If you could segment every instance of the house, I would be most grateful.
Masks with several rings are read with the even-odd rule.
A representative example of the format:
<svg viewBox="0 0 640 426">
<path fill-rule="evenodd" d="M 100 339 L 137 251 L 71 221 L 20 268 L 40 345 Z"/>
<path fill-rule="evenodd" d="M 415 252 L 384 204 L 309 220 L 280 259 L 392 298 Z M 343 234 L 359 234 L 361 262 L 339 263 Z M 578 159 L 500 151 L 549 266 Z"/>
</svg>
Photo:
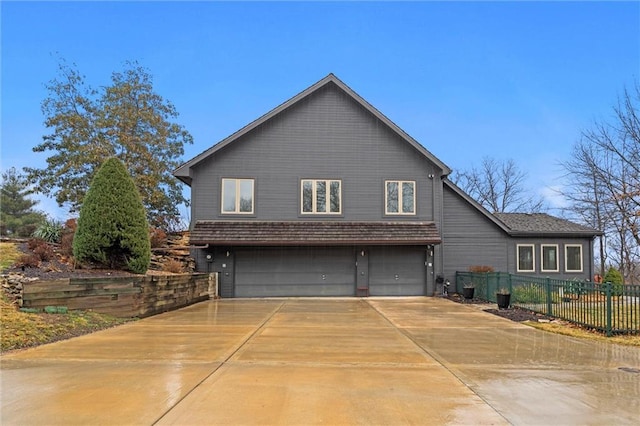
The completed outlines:
<svg viewBox="0 0 640 426">
<path fill-rule="evenodd" d="M 456 270 L 466 270 L 470 265 L 485 264 L 506 272 L 588 277 L 593 273 L 592 239 L 599 232 L 549 216 L 525 215 L 492 215 L 447 179 L 451 169 L 336 77 L 331 74 L 177 168 L 173 174 L 191 187 L 191 239 L 198 271 L 219 273 L 221 297 L 403 295 L 434 295 L 437 291 L 437 281 L 453 278 Z"/>
</svg>

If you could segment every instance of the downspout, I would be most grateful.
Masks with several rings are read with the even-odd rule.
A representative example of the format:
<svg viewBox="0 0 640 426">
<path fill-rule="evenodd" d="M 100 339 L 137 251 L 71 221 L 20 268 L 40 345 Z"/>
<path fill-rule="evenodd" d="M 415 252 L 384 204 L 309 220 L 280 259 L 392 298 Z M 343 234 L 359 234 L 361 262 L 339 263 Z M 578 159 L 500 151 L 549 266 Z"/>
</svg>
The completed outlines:
<svg viewBox="0 0 640 426">
<path fill-rule="evenodd" d="M 437 286 L 435 280 L 436 275 L 435 273 L 436 265 L 435 256 L 436 250 L 435 243 L 427 247 L 427 253 L 430 254 L 427 258 L 427 261 L 432 265 L 428 268 L 427 285 L 427 289 L 431 284 L 433 291 L 431 292 L 433 296 L 437 296 Z M 432 183 L 431 188 L 432 196 L 431 201 L 432 219 L 434 223 L 436 223 L 435 210 L 435 176 L 433 173 L 429 173 L 428 176 Z"/>
</svg>

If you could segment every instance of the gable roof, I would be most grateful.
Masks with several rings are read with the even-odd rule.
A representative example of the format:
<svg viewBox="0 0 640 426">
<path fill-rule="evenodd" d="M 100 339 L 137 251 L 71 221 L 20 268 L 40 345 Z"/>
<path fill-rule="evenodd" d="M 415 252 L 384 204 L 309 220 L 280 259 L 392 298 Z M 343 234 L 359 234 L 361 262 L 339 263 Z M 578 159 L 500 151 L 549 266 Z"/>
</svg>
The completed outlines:
<svg viewBox="0 0 640 426">
<path fill-rule="evenodd" d="M 417 245 L 438 244 L 442 241 L 434 222 L 351 222 L 317 221 L 230 221 L 198 220 L 190 234 L 190 244 L 197 245 L 202 244 L 225 245 L 251 245 L 274 246 L 290 245 L 307 246 L 328 245 L 332 246 L 365 244 L 370 245 Z"/>
<path fill-rule="evenodd" d="M 554 236 L 557 237 L 593 237 L 599 235 L 604 235 L 601 231 L 544 213 L 491 213 L 479 203 L 451 181 L 445 178 L 443 181 L 444 185 L 466 201 L 470 205 L 505 232 L 511 236 L 536 237 Z"/>
<path fill-rule="evenodd" d="M 603 233 L 595 229 L 544 213 L 496 213 L 492 214 L 508 226 L 512 235 L 527 235 L 531 234 L 542 235 L 570 235 L 591 236 L 602 235 Z"/>
<path fill-rule="evenodd" d="M 247 125 L 190 160 L 184 163 L 174 170 L 173 175 L 188 185 L 192 184 L 189 169 L 216 152 L 222 149 L 267 121 L 286 110 L 298 102 L 309 96 L 326 85 L 333 84 L 347 94 L 367 111 L 373 115 L 413 147 L 421 154 L 436 165 L 443 170 L 443 177 L 451 173 L 450 168 L 436 157 L 423 146 L 404 131 L 340 80 L 335 75 L 331 73 L 319 81 Z"/>
</svg>

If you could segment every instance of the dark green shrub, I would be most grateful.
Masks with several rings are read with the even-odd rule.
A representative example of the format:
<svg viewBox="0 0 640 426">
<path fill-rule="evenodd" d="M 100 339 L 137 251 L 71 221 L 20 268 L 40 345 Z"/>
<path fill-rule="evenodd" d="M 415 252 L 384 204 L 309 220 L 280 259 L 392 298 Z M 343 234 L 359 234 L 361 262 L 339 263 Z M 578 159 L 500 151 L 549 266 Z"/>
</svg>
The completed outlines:
<svg viewBox="0 0 640 426">
<path fill-rule="evenodd" d="M 149 266 L 151 253 L 149 235 L 149 229 L 144 208 L 139 194 L 132 179 L 121 161 L 115 158 L 110 158 L 97 171 L 83 201 L 73 242 L 73 254 L 78 263 L 93 262 L 103 266 L 115 269 L 127 269 L 135 273 L 145 273 Z"/>
<path fill-rule="evenodd" d="M 610 267 L 604 277 L 603 282 L 612 284 L 612 295 L 617 296 L 622 295 L 623 291 L 623 284 L 624 280 L 622 275 L 616 268 Z"/>
</svg>

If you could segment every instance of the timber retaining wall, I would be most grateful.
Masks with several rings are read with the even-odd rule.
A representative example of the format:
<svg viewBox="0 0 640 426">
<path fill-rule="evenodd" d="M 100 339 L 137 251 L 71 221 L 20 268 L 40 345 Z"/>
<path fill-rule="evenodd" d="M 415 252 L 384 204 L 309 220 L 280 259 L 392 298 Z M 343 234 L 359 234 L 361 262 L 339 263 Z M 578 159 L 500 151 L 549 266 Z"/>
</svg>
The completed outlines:
<svg viewBox="0 0 640 426">
<path fill-rule="evenodd" d="M 34 281 L 24 285 L 22 292 L 22 306 L 26 308 L 43 308 L 47 306 L 64 306 L 71 310 L 76 309 L 89 310 L 121 317 L 144 317 L 179 308 L 215 297 L 217 285 L 217 274 L 177 274 L 175 275 L 152 275 L 121 277 L 81 278 L 62 279 L 49 281 Z"/>
</svg>

